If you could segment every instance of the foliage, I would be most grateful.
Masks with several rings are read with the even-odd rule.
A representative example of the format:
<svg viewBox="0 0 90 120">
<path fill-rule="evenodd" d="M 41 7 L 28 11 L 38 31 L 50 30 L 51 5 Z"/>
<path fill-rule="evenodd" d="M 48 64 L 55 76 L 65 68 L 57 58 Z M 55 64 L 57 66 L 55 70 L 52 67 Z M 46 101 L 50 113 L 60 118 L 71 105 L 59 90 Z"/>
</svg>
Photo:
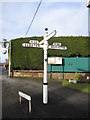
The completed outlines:
<svg viewBox="0 0 90 120">
<path fill-rule="evenodd" d="M 44 38 L 42 37 L 29 37 L 25 38 L 19 38 L 11 40 L 11 68 L 14 69 L 21 69 L 21 70 L 25 69 L 29 70 L 30 69 L 42 70 L 43 68 L 43 49 L 31 48 L 26 48 L 22 47 L 22 43 L 28 43 L 30 39 L 31 40 L 36 40 L 40 41 Z M 78 37 L 74 37 L 72 36 L 68 37 L 64 37 L 60 36 L 62 37 L 54 37 L 49 40 L 49 44 L 52 45 L 54 41 L 55 42 L 59 42 L 63 45 L 61 46 L 67 46 L 68 49 L 66 51 L 58 50 L 53 50 L 49 49 L 48 52 L 48 56 L 52 56 L 69 57 L 75 57 L 77 56 L 82 57 L 86 57 L 90 56 L 90 51 L 88 51 L 88 46 L 89 38 L 87 37 L 81 37 L 83 36 Z"/>
<path fill-rule="evenodd" d="M 82 79 L 83 78 L 81 73 L 75 73 L 74 79 L 78 81 L 81 81 Z"/>
</svg>

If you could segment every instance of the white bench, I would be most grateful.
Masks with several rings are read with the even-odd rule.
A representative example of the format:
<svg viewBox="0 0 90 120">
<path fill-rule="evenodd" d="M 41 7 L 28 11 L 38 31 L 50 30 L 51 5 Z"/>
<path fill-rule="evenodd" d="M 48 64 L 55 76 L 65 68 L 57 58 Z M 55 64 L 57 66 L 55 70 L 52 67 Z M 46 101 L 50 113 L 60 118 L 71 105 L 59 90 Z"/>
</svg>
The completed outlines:
<svg viewBox="0 0 90 120">
<path fill-rule="evenodd" d="M 28 95 L 24 93 L 19 91 L 18 93 L 20 97 L 19 96 L 20 105 L 21 103 L 21 97 L 24 98 L 29 101 L 29 112 L 31 112 L 31 97 Z"/>
</svg>

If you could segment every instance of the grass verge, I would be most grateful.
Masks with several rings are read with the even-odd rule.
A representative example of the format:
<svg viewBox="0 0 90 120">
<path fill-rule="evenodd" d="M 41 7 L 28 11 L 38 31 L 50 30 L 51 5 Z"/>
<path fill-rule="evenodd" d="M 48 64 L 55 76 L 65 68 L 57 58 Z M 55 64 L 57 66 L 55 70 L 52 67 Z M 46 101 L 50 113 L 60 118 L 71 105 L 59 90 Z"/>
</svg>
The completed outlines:
<svg viewBox="0 0 90 120">
<path fill-rule="evenodd" d="M 90 84 L 86 83 L 79 83 L 73 84 L 75 83 L 69 83 L 68 81 L 64 80 L 63 80 L 62 84 L 64 87 L 68 87 L 74 89 L 79 90 L 86 93 L 90 93 Z"/>
</svg>

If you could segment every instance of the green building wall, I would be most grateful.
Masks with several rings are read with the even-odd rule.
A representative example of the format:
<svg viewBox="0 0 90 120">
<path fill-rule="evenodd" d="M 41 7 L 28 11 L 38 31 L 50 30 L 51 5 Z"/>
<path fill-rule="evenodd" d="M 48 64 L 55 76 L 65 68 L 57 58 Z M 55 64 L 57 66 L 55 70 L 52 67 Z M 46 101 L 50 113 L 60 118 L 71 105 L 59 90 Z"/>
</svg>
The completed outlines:
<svg viewBox="0 0 90 120">
<path fill-rule="evenodd" d="M 69 58 L 63 58 L 63 60 L 62 65 L 55 65 L 51 64 L 53 65 L 49 64 L 48 65 L 48 72 L 90 72 L 90 58 L 89 57 L 87 58 L 83 57 L 77 58 L 79 57 L 71 57 Z"/>
</svg>

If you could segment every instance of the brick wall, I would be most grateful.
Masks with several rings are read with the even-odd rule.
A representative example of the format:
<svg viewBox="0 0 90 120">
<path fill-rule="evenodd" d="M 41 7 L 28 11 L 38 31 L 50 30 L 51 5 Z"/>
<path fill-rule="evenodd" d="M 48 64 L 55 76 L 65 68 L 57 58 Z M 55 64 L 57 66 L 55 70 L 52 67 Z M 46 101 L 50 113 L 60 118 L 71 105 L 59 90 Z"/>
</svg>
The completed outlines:
<svg viewBox="0 0 90 120">
<path fill-rule="evenodd" d="M 13 76 L 16 77 L 33 77 L 37 78 L 38 77 L 43 78 L 43 71 L 41 70 L 17 70 L 13 71 Z M 48 74 L 49 80 L 50 78 L 53 79 L 57 79 L 55 80 L 60 79 L 73 79 L 75 74 L 76 73 L 59 73 L 55 72 L 57 73 L 53 72 L 52 74 L 52 72 Z M 88 73 L 80 73 L 84 76 Z M 11 72 L 11 76 L 12 78 L 12 74 Z"/>
</svg>

